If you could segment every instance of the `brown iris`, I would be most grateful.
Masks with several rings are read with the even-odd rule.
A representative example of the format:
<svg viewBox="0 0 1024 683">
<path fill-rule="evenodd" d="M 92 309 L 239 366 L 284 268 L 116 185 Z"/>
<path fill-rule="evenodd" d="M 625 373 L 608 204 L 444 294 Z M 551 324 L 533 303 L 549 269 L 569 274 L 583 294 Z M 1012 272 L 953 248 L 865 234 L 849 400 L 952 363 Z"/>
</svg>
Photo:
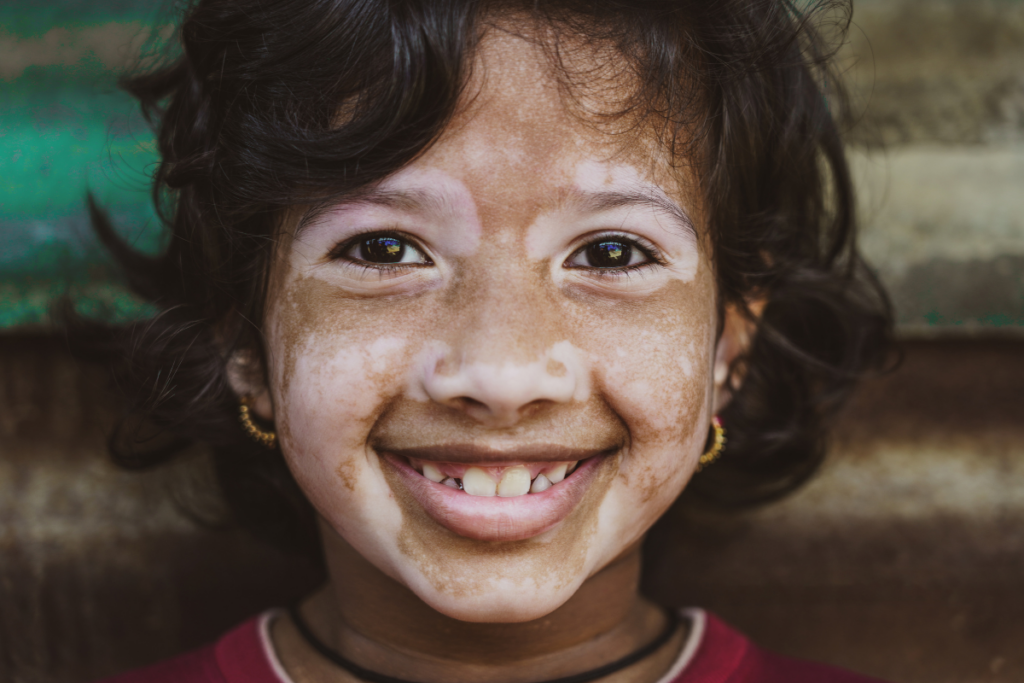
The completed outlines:
<svg viewBox="0 0 1024 683">
<path fill-rule="evenodd" d="M 626 266 L 630 263 L 632 252 L 632 246 L 626 242 L 609 240 L 593 243 L 586 248 L 586 258 L 588 266 L 596 268 L 614 268 Z"/>
<path fill-rule="evenodd" d="M 360 245 L 361 255 L 364 260 L 373 263 L 400 263 L 405 255 L 406 247 L 402 239 L 391 236 L 376 236 L 364 239 Z"/>
</svg>

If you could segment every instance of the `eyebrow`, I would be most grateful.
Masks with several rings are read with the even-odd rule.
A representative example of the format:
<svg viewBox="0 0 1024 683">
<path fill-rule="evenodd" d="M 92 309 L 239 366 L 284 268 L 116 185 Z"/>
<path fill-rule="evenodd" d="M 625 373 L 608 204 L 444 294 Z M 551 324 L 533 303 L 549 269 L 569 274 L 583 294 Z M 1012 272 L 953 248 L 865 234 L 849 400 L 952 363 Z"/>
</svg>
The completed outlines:
<svg viewBox="0 0 1024 683">
<path fill-rule="evenodd" d="M 296 239 L 326 213 L 341 207 L 365 205 L 378 206 L 405 211 L 427 210 L 440 215 L 448 215 L 456 213 L 446 195 L 425 190 L 393 190 L 375 187 L 361 189 L 338 200 L 317 205 L 303 215 L 299 221 L 294 234 Z"/>
<path fill-rule="evenodd" d="M 671 218 L 676 225 L 696 240 L 697 232 L 693 223 L 683 208 L 658 187 L 631 190 L 590 192 L 572 188 L 558 203 L 558 209 L 570 209 L 588 214 L 592 214 L 629 206 L 644 206 L 653 208 Z M 449 215 L 456 212 L 445 194 L 420 189 L 398 190 L 371 187 L 344 198 L 340 204 L 325 205 L 312 210 L 301 219 L 295 233 L 296 237 L 327 211 L 338 206 L 351 205 L 373 205 L 405 211 L 426 211 L 439 215 Z"/>
<path fill-rule="evenodd" d="M 597 213 L 622 207 L 635 206 L 647 206 L 667 215 L 684 231 L 697 240 L 697 231 L 687 213 L 660 188 L 651 187 L 642 189 L 617 191 L 586 192 L 573 188 L 563 200 L 563 205 L 585 213 Z"/>
<path fill-rule="evenodd" d="M 423 190 L 414 189 L 406 190 L 392 190 L 380 188 L 369 188 L 358 193 L 346 202 L 353 204 L 368 204 L 409 211 L 427 209 L 431 212 L 442 213 L 451 211 L 450 205 L 445 194 Z"/>
</svg>

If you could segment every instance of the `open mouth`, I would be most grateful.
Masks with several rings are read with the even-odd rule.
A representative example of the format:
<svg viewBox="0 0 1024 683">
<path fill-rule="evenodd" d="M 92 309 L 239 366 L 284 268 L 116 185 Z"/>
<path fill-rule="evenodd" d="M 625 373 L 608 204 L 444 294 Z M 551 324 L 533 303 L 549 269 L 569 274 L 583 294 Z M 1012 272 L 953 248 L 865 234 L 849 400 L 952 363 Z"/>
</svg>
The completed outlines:
<svg viewBox="0 0 1024 683">
<path fill-rule="evenodd" d="M 431 518 L 454 533 L 472 539 L 490 541 L 513 541 L 534 537 L 556 526 L 576 508 L 594 479 L 599 465 L 611 451 L 552 449 L 559 452 L 512 454 L 483 453 L 477 449 L 439 448 L 426 453 L 419 451 L 378 451 L 384 461 L 398 474 L 403 486 Z"/>
<path fill-rule="evenodd" d="M 579 461 L 519 464 L 508 466 L 495 465 L 469 466 L 463 464 L 430 462 L 409 458 L 409 464 L 426 479 L 466 493 L 471 496 L 511 498 L 531 494 L 541 493 L 560 483 L 575 470 Z"/>
</svg>

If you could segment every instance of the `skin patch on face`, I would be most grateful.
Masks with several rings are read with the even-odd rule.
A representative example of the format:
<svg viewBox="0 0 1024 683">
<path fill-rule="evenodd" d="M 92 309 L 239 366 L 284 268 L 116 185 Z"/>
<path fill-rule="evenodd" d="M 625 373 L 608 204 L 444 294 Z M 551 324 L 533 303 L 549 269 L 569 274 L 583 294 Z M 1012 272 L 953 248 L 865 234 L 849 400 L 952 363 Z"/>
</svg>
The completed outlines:
<svg viewBox="0 0 1024 683">
<path fill-rule="evenodd" d="M 565 109 L 564 94 L 541 47 L 506 32 L 493 31 L 481 46 L 467 101 L 441 138 L 407 167 L 349 203 L 330 208 L 285 240 L 273 274 L 266 328 L 275 416 L 286 461 L 300 486 L 329 526 L 373 565 L 447 616 L 474 621 L 518 621 L 541 618 L 570 599 L 578 587 L 637 542 L 685 486 L 702 448 L 710 415 L 717 312 L 714 276 L 702 228 L 701 207 L 688 190 L 698 184 L 679 172 L 650 138 L 612 135 Z M 593 481 L 570 513 L 550 528 L 524 540 L 483 541 L 458 534 L 435 521 L 382 452 L 467 444 L 500 451 L 526 447 L 600 450 Z M 374 240 L 386 239 L 390 252 L 372 252 Z"/>
<path fill-rule="evenodd" d="M 408 395 L 415 400 L 436 402 L 445 405 L 464 397 L 473 397 L 479 405 L 467 406 L 467 412 L 476 419 L 493 423 L 497 428 L 506 423 L 510 427 L 521 420 L 520 408 L 540 399 L 559 403 L 588 401 L 590 394 L 590 368 L 584 363 L 578 350 L 568 341 L 563 340 L 553 345 L 534 361 L 490 363 L 483 361 L 463 362 L 446 343 L 438 341 L 429 343 L 415 363 L 418 371 L 412 374 Z"/>
<path fill-rule="evenodd" d="M 318 241 L 317 232 L 357 233 L 363 228 L 371 226 L 400 226 L 404 221 L 414 224 L 418 236 L 428 244 L 443 243 L 446 253 L 456 257 L 472 255 L 479 248 L 482 230 L 475 201 L 467 186 L 455 177 L 438 169 L 407 167 L 364 192 L 351 201 L 331 208 L 303 229 L 300 240 L 304 237 L 314 243 Z"/>
<path fill-rule="evenodd" d="M 664 304 L 644 311 L 623 328 L 633 330 L 609 347 L 591 349 L 592 355 L 605 359 L 595 391 L 606 397 L 612 408 L 630 428 L 630 457 L 625 458 L 618 474 L 628 489 L 636 494 L 633 503 L 642 505 L 670 493 L 666 500 L 670 504 L 692 471 L 693 461 L 704 439 L 704 427 L 710 420 L 707 410 L 707 398 L 711 380 L 708 364 L 694 360 L 714 354 L 705 331 L 714 325 L 714 311 L 703 305 L 686 304 L 700 299 L 687 294 L 690 285 L 676 282 L 658 293 Z M 681 362 L 680 353 L 684 349 L 693 349 L 693 357 Z M 708 290 L 710 278 L 705 276 L 703 289 Z"/>
<path fill-rule="evenodd" d="M 360 324 L 360 309 L 373 306 L 352 306 L 327 282 L 316 276 L 298 271 L 285 285 L 271 316 L 271 370 L 278 409 L 275 419 L 283 450 L 289 462 L 320 461 L 325 469 L 333 470 L 346 489 L 363 498 L 366 487 L 359 487 L 366 477 L 365 434 L 386 407 L 386 396 L 400 389 L 402 382 L 401 367 L 408 362 L 407 340 L 374 326 Z M 319 478 L 314 485 L 331 489 L 328 479 Z M 292 468 L 298 474 L 303 468 Z"/>
<path fill-rule="evenodd" d="M 700 246 L 696 224 L 688 211 L 663 188 L 671 187 L 677 196 L 688 196 L 683 184 L 671 176 L 667 180 L 665 171 L 652 173 L 661 183 L 653 182 L 642 175 L 635 166 L 603 164 L 593 161 L 580 163 L 576 168 L 575 186 L 582 192 L 600 196 L 610 194 L 634 209 L 641 215 L 634 218 L 654 233 L 661 232 L 661 241 L 665 241 L 673 262 L 669 270 L 673 278 L 685 282 L 692 282 L 696 276 L 700 261 Z"/>
</svg>

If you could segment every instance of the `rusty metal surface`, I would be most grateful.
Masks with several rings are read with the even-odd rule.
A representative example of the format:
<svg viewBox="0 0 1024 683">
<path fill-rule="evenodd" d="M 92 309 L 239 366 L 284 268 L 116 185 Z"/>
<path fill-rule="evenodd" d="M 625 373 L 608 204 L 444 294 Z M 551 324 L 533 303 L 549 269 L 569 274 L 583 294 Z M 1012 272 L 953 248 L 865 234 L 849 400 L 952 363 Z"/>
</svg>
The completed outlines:
<svg viewBox="0 0 1024 683">
<path fill-rule="evenodd" d="M 1024 346 L 1018 342 L 974 341 L 905 343 L 906 361 L 893 375 L 864 384 L 839 425 L 830 457 L 820 476 L 789 499 L 757 511 L 738 515 L 678 514 L 673 523 L 663 524 L 653 541 L 649 580 L 669 602 L 707 604 L 769 647 L 789 654 L 836 663 L 893 681 L 926 683 L 1021 682 L 1024 678 Z"/>
<path fill-rule="evenodd" d="M 319 583 L 321 572 L 304 561 L 284 555 L 237 532 L 212 530 L 195 524 L 177 503 L 203 476 L 200 452 L 176 466 L 145 473 L 118 472 L 106 459 L 105 436 L 115 417 L 101 374 L 74 364 L 54 338 L 0 336 L 0 681 L 7 683 L 46 683 L 87 681 L 161 659 L 209 641 L 232 625 L 265 608 L 290 603 Z"/>
<path fill-rule="evenodd" d="M 1024 346 L 1016 340 L 907 343 L 905 364 L 894 375 L 865 384 L 839 425 L 830 459 L 821 476 L 791 498 L 760 510 L 730 516 L 675 510 L 651 538 L 646 584 L 650 593 L 670 603 L 706 605 L 774 650 L 845 666 L 901 683 L 1018 683 L 1024 679 L 1024 486 Z M 201 452 L 175 467 L 143 474 L 117 472 L 104 458 L 104 435 L 113 415 L 101 376 L 70 361 L 55 338 L 0 336 L 0 680 L 15 683 L 80 682 L 159 659 L 204 642 L 243 618 L 267 606 L 284 604 L 319 582 L 318 570 L 235 533 L 200 528 L 177 508 L 172 492 L 203 479 Z"/>
</svg>

